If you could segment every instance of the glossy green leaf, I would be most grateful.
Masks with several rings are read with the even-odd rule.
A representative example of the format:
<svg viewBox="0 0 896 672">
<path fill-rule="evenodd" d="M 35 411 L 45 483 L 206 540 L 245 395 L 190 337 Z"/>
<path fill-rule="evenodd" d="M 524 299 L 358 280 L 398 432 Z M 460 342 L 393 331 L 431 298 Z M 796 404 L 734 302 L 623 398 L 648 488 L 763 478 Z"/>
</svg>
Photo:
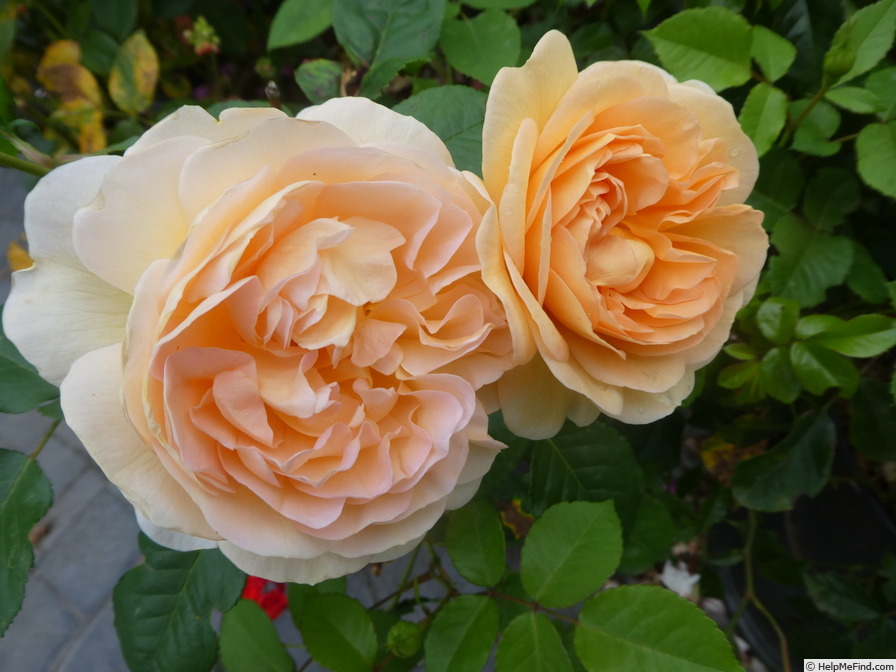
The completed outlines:
<svg viewBox="0 0 896 672">
<path fill-rule="evenodd" d="M 829 141 L 840 126 L 841 116 L 835 107 L 823 100 L 814 104 L 805 116 L 802 115 L 811 103 L 809 99 L 801 99 L 790 103 L 790 117 L 795 120 L 802 119 L 794 132 L 792 146 L 794 150 L 817 156 L 830 156 L 837 153 L 840 148 L 840 143 Z"/>
<path fill-rule="evenodd" d="M 358 95 L 374 99 L 378 99 L 391 82 L 401 71 L 407 63 L 404 58 L 389 58 L 391 59 L 379 60 L 367 71 L 362 80 Z"/>
<path fill-rule="evenodd" d="M 750 78 L 750 53 L 752 41 L 752 30 L 750 25 L 741 15 L 720 7 L 707 7 L 681 11 L 663 22 L 655 28 L 644 33 L 656 51 L 663 66 L 679 80 L 697 79 L 705 82 L 717 91 L 745 83 Z"/>
<path fill-rule="evenodd" d="M 0 546 L 3 550 L 3 560 L 0 564 L 0 637 L 5 632 L 21 607 L 29 571 L 35 562 L 29 534 L 32 528 L 47 512 L 52 502 L 53 495 L 50 483 L 35 460 L 17 451 L 0 449 Z"/>
<path fill-rule="evenodd" d="M 829 478 L 837 432 L 828 414 L 806 413 L 797 420 L 787 437 L 761 455 L 742 461 L 736 466 L 731 479 L 732 493 L 738 502 L 752 509 L 763 511 L 779 511 L 791 508 L 795 499 L 803 493 L 813 497 L 823 488 Z"/>
<path fill-rule="evenodd" d="M 464 0 L 463 4 L 473 8 L 486 10 L 489 9 L 517 9 L 526 7 L 532 5 L 537 0 Z"/>
<path fill-rule="evenodd" d="M 896 0 L 882 0 L 856 11 L 839 29 L 834 36 L 829 50 L 824 59 L 825 77 L 832 83 L 837 84 L 847 82 L 872 69 L 887 53 L 893 44 L 896 27 Z"/>
<path fill-rule="evenodd" d="M 799 319 L 795 328 L 795 335 L 797 339 L 802 340 L 808 339 L 828 330 L 834 329 L 845 322 L 844 320 L 834 315 L 820 314 L 810 314 Z"/>
<path fill-rule="evenodd" d="M 665 672 L 742 672 L 727 639 L 708 616 L 694 604 L 666 589 L 652 586 L 625 586 L 600 593 L 585 604 L 575 630 L 575 650 L 588 672 L 608 672 L 644 670 L 661 670 Z"/>
<path fill-rule="evenodd" d="M 847 215 L 858 208 L 861 201 L 858 182 L 850 172 L 837 168 L 822 168 L 810 181 L 807 187 L 803 203 L 804 214 L 814 229 L 830 232 L 843 223 Z"/>
<path fill-rule="evenodd" d="M 777 297 L 771 297 L 762 303 L 756 313 L 756 322 L 762 334 L 769 340 L 777 344 L 788 343 L 793 337 L 795 327 L 799 318 L 800 307 L 798 302 L 792 299 Z"/>
<path fill-rule="evenodd" d="M 865 81 L 865 88 L 873 93 L 882 105 L 880 116 L 882 120 L 887 121 L 896 117 L 896 67 L 887 67 L 876 71 L 868 75 Z"/>
<path fill-rule="evenodd" d="M 503 529 L 498 513 L 492 505 L 482 500 L 477 500 L 452 513 L 449 518 L 445 539 L 448 552 L 457 571 L 466 579 L 472 583 L 483 586 L 491 586 L 499 582 L 505 566 L 505 545 Z"/>
<path fill-rule="evenodd" d="M 805 181 L 802 168 L 791 151 L 773 148 L 760 160 L 760 170 L 756 185 L 748 200 L 749 204 L 765 213 L 763 225 L 767 230 L 774 230 L 777 221 L 783 217 L 790 217 L 792 211 L 800 200 Z"/>
<path fill-rule="evenodd" d="M 106 76 L 110 73 L 120 44 L 112 37 L 103 31 L 94 29 L 89 32 L 81 43 L 81 63 L 93 73 Z"/>
<path fill-rule="evenodd" d="M 754 359 L 730 365 L 720 371 L 717 380 L 718 384 L 722 387 L 728 389 L 736 389 L 741 387 L 759 375 L 759 362 Z"/>
<path fill-rule="evenodd" d="M 124 657 L 130 669 L 151 672 L 201 672 L 211 669 L 217 658 L 217 636 L 210 623 L 211 610 L 228 611 L 240 596 L 246 577 L 217 550 L 199 551 L 184 553 L 161 547 L 141 534 L 140 545 L 145 557 L 145 563 L 125 573 L 118 582 L 113 592 L 115 624 Z"/>
<path fill-rule="evenodd" d="M 851 420 L 849 426 L 849 434 L 851 445 L 862 454 L 874 460 L 885 461 L 896 460 L 896 405 L 889 391 L 887 383 L 873 378 L 864 378 L 860 381 L 855 396 L 851 399 L 850 408 Z"/>
<path fill-rule="evenodd" d="M 555 438 L 537 442 L 533 447 L 530 494 L 536 513 L 561 501 L 587 500 L 592 501 L 614 500 L 619 517 L 627 527 L 632 521 L 638 506 L 644 479 L 642 470 L 630 445 L 616 430 L 603 423 L 596 423 L 586 428 L 573 428 L 569 423 Z"/>
<path fill-rule="evenodd" d="M 333 3 L 332 20 L 337 39 L 355 62 L 372 66 L 379 62 L 391 59 L 403 59 L 405 63 L 418 58 L 427 58 L 438 40 L 445 8 L 445 0 L 342 0 Z"/>
<path fill-rule="evenodd" d="M 804 576 L 805 584 L 809 595 L 819 610 L 844 623 L 851 624 L 872 620 L 880 616 L 880 610 L 869 595 L 857 585 L 849 581 L 843 576 L 834 572 L 811 573 L 807 572 Z"/>
<path fill-rule="evenodd" d="M 309 654 L 321 665 L 334 672 L 371 672 L 377 649 L 377 641 L 370 615 L 357 600 L 338 593 L 310 593 L 304 596 L 304 605 L 297 621 L 298 626 Z"/>
<path fill-rule="evenodd" d="M 812 307 L 824 301 L 826 290 L 844 282 L 852 263 L 852 250 L 848 239 L 813 230 L 794 217 L 785 217 L 778 221 L 771 237 L 771 242 L 780 252 L 769 261 L 768 280 L 772 291 L 775 295 L 796 300 L 803 307 Z"/>
<path fill-rule="evenodd" d="M 882 110 L 884 105 L 875 93 L 865 88 L 849 86 L 842 86 L 825 92 L 825 98 L 839 107 L 858 114 L 868 114 L 875 113 Z"/>
<path fill-rule="evenodd" d="M 776 347 L 768 351 L 763 357 L 760 363 L 760 377 L 763 387 L 768 395 L 775 399 L 784 403 L 791 403 L 797 399 L 802 391 L 802 387 L 791 362 L 789 349 L 785 347 Z"/>
<path fill-rule="evenodd" d="M 637 575 L 649 569 L 656 563 L 667 557 L 674 542 L 677 529 L 675 522 L 665 505 L 655 497 L 643 496 L 630 530 L 626 531 L 622 556 L 618 571 L 624 574 Z"/>
<path fill-rule="evenodd" d="M 853 262 L 846 280 L 848 287 L 866 302 L 874 304 L 882 304 L 887 302 L 889 298 L 886 275 L 865 246 L 853 239 Z"/>
<path fill-rule="evenodd" d="M 450 151 L 458 169 L 471 171 L 478 174 L 481 172 L 482 134 L 486 96 L 483 92 L 460 86 L 444 86 L 423 91 L 395 106 L 395 111 L 414 117 L 425 124 L 443 140 Z"/>
<path fill-rule="evenodd" d="M 877 124 L 868 124 L 860 131 L 856 141 L 857 163 L 858 172 L 863 181 L 871 187 L 892 198 L 896 198 L 896 172 L 891 167 L 896 164 L 896 123 Z"/>
<path fill-rule="evenodd" d="M 848 397 L 852 395 L 859 381 L 858 371 L 852 361 L 846 356 L 839 354 L 811 341 L 793 343 L 790 352 L 791 360 L 797 377 L 804 388 L 813 394 L 820 395 L 832 387 L 839 387 L 842 391 L 842 395 Z"/>
<path fill-rule="evenodd" d="M 328 593 L 345 594 L 346 590 L 346 580 L 344 576 L 339 578 L 327 580 L 314 585 L 301 584 L 291 583 L 287 584 L 287 604 L 294 623 L 298 626 L 299 621 L 305 608 L 305 599 L 308 595 Z"/>
<path fill-rule="evenodd" d="M 770 149 L 784 127 L 787 120 L 788 102 L 787 95 L 779 89 L 766 83 L 759 83 L 751 89 L 739 115 L 739 120 L 744 131 L 750 138 L 756 147 L 758 155 L 762 156 Z"/>
<path fill-rule="evenodd" d="M 790 41 L 764 26 L 757 25 L 752 27 L 752 37 L 751 56 L 756 61 L 765 77 L 772 82 L 777 81 L 789 70 L 796 57 L 797 51 L 795 46 Z"/>
<path fill-rule="evenodd" d="M 220 651 L 222 665 L 227 672 L 293 672 L 295 664 L 281 640 L 271 620 L 262 608 L 254 600 L 240 599 L 232 609 L 225 613 L 221 624 L 220 637 Z"/>
<path fill-rule="evenodd" d="M 896 345 L 896 321 L 883 315 L 875 314 L 859 315 L 847 321 L 841 321 L 813 337 L 811 341 L 829 349 L 851 357 L 871 357 L 881 354 Z"/>
<path fill-rule="evenodd" d="M 285 0 L 278 9 L 271 24 L 267 42 L 267 50 L 290 46 L 310 40 L 329 28 L 332 22 L 332 9 L 333 3 L 316 0 Z"/>
<path fill-rule="evenodd" d="M 565 607 L 574 604 L 600 588 L 616 569 L 622 555 L 622 527 L 611 502 L 564 502 L 551 507 L 534 523 L 523 545 L 520 564 L 520 573 L 525 590 L 540 604 L 550 607 Z"/>
<path fill-rule="evenodd" d="M 319 104 L 340 95 L 340 90 L 342 78 L 342 66 L 337 62 L 326 59 L 315 59 L 302 63 L 295 71 L 294 76 L 297 83 L 305 95 L 312 103 Z"/>
<path fill-rule="evenodd" d="M 136 27 L 138 12 L 138 0 L 91 0 L 94 20 L 98 26 L 120 42 L 124 40 Z"/>
<path fill-rule="evenodd" d="M 471 19 L 465 18 L 444 21 L 439 44 L 449 63 L 460 72 L 486 84 L 490 84 L 499 70 L 503 67 L 515 65 L 520 53 L 520 31 L 516 21 L 503 11 L 497 10 L 486 10 Z"/>
<path fill-rule="evenodd" d="M 439 611 L 427 633 L 424 645 L 424 656 L 426 672 L 480 672 L 488 659 L 492 645 L 498 633 L 499 621 L 499 610 L 492 599 L 477 595 L 464 595 L 450 601 Z"/>
<path fill-rule="evenodd" d="M 742 343 L 733 343 L 723 347 L 723 351 L 730 356 L 741 361 L 747 361 L 756 359 L 756 352 L 748 344 Z"/>
<path fill-rule="evenodd" d="M 569 657 L 557 630 L 548 618 L 542 613 L 528 611 L 514 618 L 504 630 L 496 655 L 496 672 L 573 672 Z"/>
<path fill-rule="evenodd" d="M 29 411 L 60 396 L 58 388 L 41 378 L 33 367 L 21 355 L 13 343 L 5 335 L 2 330 L 2 307 L 0 307 L 0 413 L 20 413 Z"/>
<path fill-rule="evenodd" d="M 155 50 L 143 31 L 139 30 L 126 40 L 121 46 L 115 56 L 110 73 L 108 83 L 109 95 L 118 108 L 128 114 L 135 115 L 144 111 L 152 104 L 159 75 L 159 61 Z"/>
</svg>

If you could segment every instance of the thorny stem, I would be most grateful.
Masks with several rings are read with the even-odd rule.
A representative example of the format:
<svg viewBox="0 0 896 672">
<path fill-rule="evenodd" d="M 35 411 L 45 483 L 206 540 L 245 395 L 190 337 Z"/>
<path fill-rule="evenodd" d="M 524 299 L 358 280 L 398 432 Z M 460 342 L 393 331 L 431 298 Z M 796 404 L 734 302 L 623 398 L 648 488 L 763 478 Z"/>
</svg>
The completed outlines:
<svg viewBox="0 0 896 672">
<path fill-rule="evenodd" d="M 4 166 L 39 177 L 47 174 L 50 169 L 33 162 L 0 152 L 0 166 Z"/>
<path fill-rule="evenodd" d="M 55 420 L 43 437 L 33 452 L 30 454 L 28 459 L 36 459 L 55 431 L 61 422 L 61 420 Z"/>
<path fill-rule="evenodd" d="M 399 582 L 399 586 L 405 586 L 408 582 L 409 576 L 418 557 L 420 549 L 420 545 L 417 545 L 411 555 Z M 391 610 L 395 609 L 399 601 L 402 592 L 396 592 L 394 595 L 393 600 L 389 608 Z M 416 578 L 414 583 L 410 585 L 416 585 Z"/>
<path fill-rule="evenodd" d="M 759 520 L 756 511 L 748 509 L 748 523 L 747 538 L 742 552 L 743 556 L 745 583 L 744 594 L 726 629 L 726 634 L 730 639 L 750 602 L 766 618 L 778 637 L 782 660 L 783 672 L 791 672 L 788 643 L 785 635 L 774 617 L 756 595 L 753 562 L 753 547 Z"/>
</svg>

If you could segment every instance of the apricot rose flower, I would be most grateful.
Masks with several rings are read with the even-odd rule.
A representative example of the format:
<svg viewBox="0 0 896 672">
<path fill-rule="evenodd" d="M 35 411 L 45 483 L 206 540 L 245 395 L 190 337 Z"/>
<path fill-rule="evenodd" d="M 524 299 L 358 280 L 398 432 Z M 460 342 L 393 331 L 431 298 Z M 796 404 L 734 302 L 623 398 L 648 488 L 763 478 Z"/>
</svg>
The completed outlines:
<svg viewBox="0 0 896 672">
<path fill-rule="evenodd" d="M 525 66 L 500 70 L 489 94 L 483 136 L 483 178 L 497 209 L 497 218 L 488 218 L 477 237 L 485 281 L 504 301 L 519 366 L 502 378 L 496 389 L 507 425 L 518 434 L 537 439 L 554 435 L 566 416 L 583 425 L 602 413 L 633 423 L 650 422 L 672 411 L 692 390 L 695 370 L 710 361 L 728 337 L 735 312 L 751 298 L 768 247 L 759 212 L 743 204 L 755 181 L 758 165 L 755 150 L 739 126 L 730 105 L 700 81 L 678 82 L 662 69 L 640 62 L 600 62 L 579 73 L 569 42 L 561 33 L 550 32 L 540 41 Z"/>
<path fill-rule="evenodd" d="M 230 109 L 218 121 L 199 108 L 184 107 L 154 126 L 122 157 L 92 157 L 58 168 L 38 183 L 26 202 L 26 227 L 35 266 L 18 274 L 3 316 L 7 334 L 46 378 L 61 385 L 64 416 L 96 461 L 135 506 L 143 529 L 159 543 L 182 549 L 217 546 L 245 572 L 276 581 L 315 582 L 401 555 L 418 542 L 444 511 L 468 502 L 501 445 L 487 437 L 485 413 L 474 392 L 508 368 L 511 342 L 501 305 L 482 282 L 474 237 L 483 215 L 491 206 L 477 179 L 455 170 L 445 145 L 423 125 L 364 99 L 339 99 L 290 118 L 273 109 Z"/>
</svg>

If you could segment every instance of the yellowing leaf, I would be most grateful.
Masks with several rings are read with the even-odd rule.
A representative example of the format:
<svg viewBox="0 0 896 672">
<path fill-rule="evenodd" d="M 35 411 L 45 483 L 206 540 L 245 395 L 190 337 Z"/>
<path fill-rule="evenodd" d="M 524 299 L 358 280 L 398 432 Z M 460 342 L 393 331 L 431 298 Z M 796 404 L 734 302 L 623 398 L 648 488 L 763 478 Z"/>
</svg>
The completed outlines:
<svg viewBox="0 0 896 672">
<path fill-rule="evenodd" d="M 50 115 L 50 118 L 57 121 L 73 131 L 78 142 L 78 152 L 86 154 L 92 153 L 105 149 L 106 141 L 102 112 L 91 104 L 83 100 L 64 103 Z"/>
<path fill-rule="evenodd" d="M 85 100 L 97 107 L 102 106 L 102 95 L 98 84 L 92 73 L 80 64 L 80 47 L 76 42 L 69 40 L 60 40 L 48 46 L 37 69 L 38 80 L 51 92 L 59 95 L 63 102 Z"/>
<path fill-rule="evenodd" d="M 114 59 L 108 82 L 109 94 L 116 105 L 124 112 L 134 115 L 146 110 L 152 102 L 159 75 L 159 61 L 156 52 L 143 31 L 139 29 L 121 45 Z"/>
<path fill-rule="evenodd" d="M 24 234 L 19 239 L 15 239 L 10 242 L 7 248 L 7 258 L 9 266 L 12 271 L 22 270 L 33 266 L 33 261 L 20 240 L 24 242 Z"/>
</svg>

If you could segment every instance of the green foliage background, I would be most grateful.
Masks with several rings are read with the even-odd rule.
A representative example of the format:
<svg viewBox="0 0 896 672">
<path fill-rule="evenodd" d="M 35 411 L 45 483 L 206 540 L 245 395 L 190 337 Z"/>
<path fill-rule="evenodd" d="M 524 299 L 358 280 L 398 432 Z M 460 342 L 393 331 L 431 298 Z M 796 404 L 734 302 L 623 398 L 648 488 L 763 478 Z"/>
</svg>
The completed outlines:
<svg viewBox="0 0 896 672">
<path fill-rule="evenodd" d="M 409 560 L 401 583 L 385 604 L 364 604 L 345 594 L 345 581 L 289 587 L 290 613 L 305 641 L 295 661 L 261 609 L 238 598 L 244 577 L 216 551 L 181 554 L 140 539 L 147 562 L 123 576 L 115 592 L 116 626 L 131 670 L 207 671 L 219 661 L 228 672 L 304 669 L 310 659 L 334 671 L 478 671 L 491 660 L 497 671 L 742 670 L 732 642 L 739 631 L 771 669 L 798 669 L 801 657 L 896 658 L 896 431 L 894 366 L 896 282 L 896 1 L 784 0 L 331 0 L 38 0 L 1 1 L 0 12 L 0 163 L 38 175 L 74 154 L 121 151 L 164 114 L 189 101 L 218 112 L 228 106 L 274 104 L 291 112 L 338 95 L 364 95 L 423 121 L 445 141 L 460 168 L 479 172 L 485 95 L 498 69 L 523 63 L 539 37 L 552 28 L 567 33 L 582 67 L 599 60 L 638 59 L 661 65 L 679 79 L 701 79 L 731 102 L 761 157 L 761 176 L 749 203 L 763 211 L 773 247 L 754 300 L 740 312 L 730 344 L 699 376 L 697 389 L 681 410 L 652 425 L 631 428 L 602 420 L 584 430 L 570 425 L 550 441 L 524 441 L 507 433 L 496 415 L 491 434 L 508 443 L 474 502 L 448 516 Z M 18 612 L 33 555 L 27 532 L 45 513 L 53 495 L 34 458 L 0 451 L 0 633 Z M 57 393 L 0 336 L 0 413 L 19 413 L 36 408 L 58 423 Z M 657 585 L 666 561 L 680 562 L 701 578 L 694 601 L 717 596 L 729 611 L 722 631 L 694 604 Z M 825 501 L 841 516 L 821 519 L 813 503 Z M 438 597 L 422 597 L 419 586 L 439 583 Z M 833 538 L 855 541 L 848 554 L 834 547 Z M 211 628 L 212 611 L 225 612 L 219 629 Z M 807 519 L 825 533 L 813 537 Z"/>
</svg>

